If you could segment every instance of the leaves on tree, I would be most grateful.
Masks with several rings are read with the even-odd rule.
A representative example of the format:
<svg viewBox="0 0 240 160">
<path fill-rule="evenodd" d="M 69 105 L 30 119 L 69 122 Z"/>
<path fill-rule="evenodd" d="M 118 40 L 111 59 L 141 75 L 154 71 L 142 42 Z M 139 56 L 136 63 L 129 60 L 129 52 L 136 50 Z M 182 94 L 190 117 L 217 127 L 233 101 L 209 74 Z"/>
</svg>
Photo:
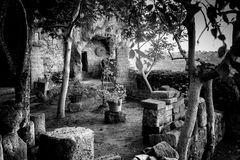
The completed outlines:
<svg viewBox="0 0 240 160">
<path fill-rule="evenodd" d="M 176 5 L 169 3 L 168 5 L 170 9 L 174 11 L 178 11 L 178 7 Z"/>
<path fill-rule="evenodd" d="M 218 36 L 219 41 L 220 40 L 223 41 L 227 40 L 226 39 L 225 35 L 221 34 Z"/>
<path fill-rule="evenodd" d="M 135 57 L 135 53 L 133 49 L 131 49 L 129 53 L 129 58 L 132 59 Z"/>
<path fill-rule="evenodd" d="M 207 9 L 207 16 L 211 23 L 214 24 L 216 23 L 217 14 L 216 9 L 214 6 L 210 5 Z"/>
<path fill-rule="evenodd" d="M 224 23 L 225 21 L 228 25 L 229 24 L 229 20 L 226 14 L 223 14 L 222 19 L 223 17 Z"/>
<path fill-rule="evenodd" d="M 144 58 L 148 58 L 148 57 L 145 53 L 138 49 L 135 49 L 135 50 L 140 57 Z"/>
<path fill-rule="evenodd" d="M 221 58 L 225 55 L 227 47 L 226 43 L 222 43 L 224 44 L 220 47 L 219 46 L 218 53 L 218 57 Z"/>
<path fill-rule="evenodd" d="M 218 32 L 217 28 L 212 28 L 211 31 L 212 36 L 213 35 L 215 39 L 217 38 L 217 34 Z"/>
<path fill-rule="evenodd" d="M 143 69 L 143 65 L 140 59 L 140 58 L 137 57 L 136 59 L 136 63 L 135 61 L 137 69 L 140 71 Z"/>
</svg>

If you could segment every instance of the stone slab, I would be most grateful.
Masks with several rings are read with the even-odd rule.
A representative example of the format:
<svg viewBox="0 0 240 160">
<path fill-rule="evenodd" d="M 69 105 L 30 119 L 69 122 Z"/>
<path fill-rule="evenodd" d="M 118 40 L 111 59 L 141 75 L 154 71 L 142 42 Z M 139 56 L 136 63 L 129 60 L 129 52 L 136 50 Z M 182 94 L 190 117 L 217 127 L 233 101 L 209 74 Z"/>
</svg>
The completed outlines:
<svg viewBox="0 0 240 160">
<path fill-rule="evenodd" d="M 64 128 L 60 128 L 53 130 L 55 131 L 47 132 L 46 135 L 41 136 L 39 149 L 41 153 L 39 153 L 43 156 L 42 159 L 43 160 L 61 159 L 57 157 L 65 157 L 69 155 L 64 155 L 63 153 L 59 153 L 59 150 L 62 149 L 62 152 L 68 150 L 70 154 L 70 159 L 68 160 L 93 160 L 94 158 L 94 132 L 91 130 L 86 128 L 80 127 L 62 127 Z M 65 144 L 72 144 L 74 145 L 69 145 L 70 148 L 66 148 Z M 43 136 L 43 138 L 46 141 L 42 141 L 42 138 Z M 53 157 L 49 157 L 50 154 Z M 75 150 L 74 148 L 75 145 Z"/>
<path fill-rule="evenodd" d="M 180 133 L 181 132 L 177 130 L 173 130 L 168 132 L 167 132 L 164 134 L 153 134 L 149 135 L 149 143 L 152 147 L 153 146 L 163 141 L 167 142 L 169 144 L 174 148 L 176 148 L 179 140 Z"/>
<path fill-rule="evenodd" d="M 177 102 L 178 98 L 176 97 L 172 97 L 174 98 L 164 99 L 166 98 L 161 99 L 161 100 L 166 102 L 167 105 L 173 104 L 173 103 Z"/>
<path fill-rule="evenodd" d="M 176 91 L 153 91 L 152 95 L 151 93 L 151 98 L 159 100 L 163 99 L 167 99 L 172 98 L 176 95 Z"/>
<path fill-rule="evenodd" d="M 141 104 L 143 108 L 152 109 L 158 110 L 166 107 L 165 106 L 166 103 L 163 101 L 158 100 L 154 99 L 145 99 L 147 100 L 143 100 L 142 99 Z"/>
<path fill-rule="evenodd" d="M 153 148 L 156 158 L 160 159 L 162 158 L 166 159 L 165 158 L 167 159 L 168 157 L 169 159 L 172 158 L 179 159 L 179 155 L 175 149 L 171 147 L 168 143 L 163 141 L 164 142 L 159 143 L 154 146 L 153 147 Z"/>
</svg>

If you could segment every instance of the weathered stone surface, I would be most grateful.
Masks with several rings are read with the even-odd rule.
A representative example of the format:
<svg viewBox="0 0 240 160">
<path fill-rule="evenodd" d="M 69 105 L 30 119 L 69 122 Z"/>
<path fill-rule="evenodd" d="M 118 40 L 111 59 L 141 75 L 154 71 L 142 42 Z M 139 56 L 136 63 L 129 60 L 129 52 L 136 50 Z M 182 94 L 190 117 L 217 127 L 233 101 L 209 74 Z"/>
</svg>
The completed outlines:
<svg viewBox="0 0 240 160">
<path fill-rule="evenodd" d="M 200 98 L 199 103 L 197 116 L 198 120 L 198 127 L 205 127 L 207 124 L 207 120 L 206 105 L 205 100 L 202 98 Z"/>
<path fill-rule="evenodd" d="M 160 99 L 165 102 L 166 102 L 167 105 L 170 105 L 176 102 L 177 102 L 178 98 L 176 97 L 172 97 L 174 98 L 164 99 Z"/>
<path fill-rule="evenodd" d="M 173 122 L 170 124 L 171 131 L 172 130 L 181 128 L 184 124 L 184 121 L 180 120 L 178 120 Z"/>
<path fill-rule="evenodd" d="M 159 100 L 163 99 L 167 99 L 172 98 L 175 96 L 176 96 L 176 91 L 172 90 L 173 91 L 155 91 L 151 94 L 151 98 Z"/>
<path fill-rule="evenodd" d="M 149 160 L 157 160 L 157 158 L 153 156 L 149 156 L 148 159 Z"/>
<path fill-rule="evenodd" d="M 165 120 L 165 124 L 167 124 L 171 123 L 173 119 L 172 115 L 168 115 L 170 116 L 166 116 Z"/>
<path fill-rule="evenodd" d="M 4 156 L 4 160 L 27 160 L 27 144 L 19 137 L 17 133 L 13 133 L 6 135 L 2 137 L 2 143 Z"/>
<path fill-rule="evenodd" d="M 135 160 L 148 160 L 149 156 L 150 155 L 144 154 L 139 154 L 141 155 L 137 155 L 132 159 Z"/>
<path fill-rule="evenodd" d="M 166 91 L 170 90 L 170 86 L 168 85 L 162 85 L 159 89 L 159 90 L 163 90 Z"/>
<path fill-rule="evenodd" d="M 165 108 L 165 104 L 166 104 L 164 101 L 152 99 L 145 99 L 147 100 L 142 100 L 141 103 L 142 107 L 147 109 L 151 109 L 158 110 L 164 108 Z"/>
<path fill-rule="evenodd" d="M 47 132 L 46 135 L 41 135 L 39 149 L 39 160 L 51 160 L 55 159 L 60 160 L 93 160 L 94 158 L 94 134 L 92 130 L 81 127 L 63 127 L 65 128 L 60 128 L 55 130 L 51 132 Z"/>
<path fill-rule="evenodd" d="M 69 103 L 67 106 L 66 111 L 71 112 L 69 113 L 73 113 L 78 112 L 83 110 L 82 106 L 82 102 L 77 102 L 75 103 Z"/>
<path fill-rule="evenodd" d="M 179 155 L 175 149 L 171 147 L 168 143 L 163 141 L 163 142 L 156 144 L 158 145 L 153 146 L 153 148 L 155 155 L 156 158 L 174 158 L 179 159 Z"/>
<path fill-rule="evenodd" d="M 111 123 L 109 124 L 116 123 L 125 122 L 126 120 L 126 114 L 122 112 L 117 112 L 105 111 L 105 123 Z"/>
<path fill-rule="evenodd" d="M 163 141 L 167 142 L 169 144 L 174 148 L 176 148 L 177 144 L 179 140 L 180 132 L 176 130 L 172 130 L 174 131 L 170 131 L 164 134 L 153 134 L 149 135 L 149 143 L 152 147 L 153 146 Z"/>
<path fill-rule="evenodd" d="M 96 158 L 94 159 L 97 160 L 122 160 L 121 156 L 120 155 L 116 153 L 117 154 L 111 154 L 103 156 Z"/>
<path fill-rule="evenodd" d="M 22 121 L 23 121 L 23 117 L 22 108 L 20 104 L 15 104 L 14 102 L 10 101 L 2 104 L 0 104 L 0 133 L 1 135 L 5 135 L 11 133 L 17 132 L 18 131 L 20 127 L 19 126 Z"/>
<path fill-rule="evenodd" d="M 164 124 L 165 122 L 165 108 L 162 108 L 159 110 L 148 109 L 144 108 L 143 113 L 142 125 L 144 126 L 153 127 L 158 127 Z"/>
<path fill-rule="evenodd" d="M 173 116 L 173 121 L 179 120 L 182 116 L 183 115 L 179 112 L 180 113 L 174 113 Z"/>
<path fill-rule="evenodd" d="M 2 140 L 2 136 L 0 134 L 0 160 L 4 160 L 3 157 L 3 153 Z"/>
<path fill-rule="evenodd" d="M 177 102 L 173 103 L 173 107 L 179 106 L 183 104 L 184 104 L 184 97 L 179 97 L 177 100 Z"/>
<path fill-rule="evenodd" d="M 171 110 L 166 110 L 165 115 L 166 117 L 171 116 L 172 116 L 172 110 L 170 109 Z"/>
<path fill-rule="evenodd" d="M 31 121 L 30 120 L 26 126 L 21 128 L 18 132 L 18 135 L 23 139 L 26 144 L 27 142 L 28 147 L 31 147 L 35 145 L 35 132 L 34 123 Z"/>
<path fill-rule="evenodd" d="M 34 114 L 31 114 L 30 116 L 30 120 L 33 121 L 34 125 L 35 133 L 35 140 L 37 144 L 39 142 L 39 138 L 40 134 L 45 134 L 46 130 L 45 121 L 45 114 L 43 113 L 38 113 Z"/>
<path fill-rule="evenodd" d="M 172 110 L 173 109 L 173 105 L 166 105 L 166 110 Z"/>
</svg>

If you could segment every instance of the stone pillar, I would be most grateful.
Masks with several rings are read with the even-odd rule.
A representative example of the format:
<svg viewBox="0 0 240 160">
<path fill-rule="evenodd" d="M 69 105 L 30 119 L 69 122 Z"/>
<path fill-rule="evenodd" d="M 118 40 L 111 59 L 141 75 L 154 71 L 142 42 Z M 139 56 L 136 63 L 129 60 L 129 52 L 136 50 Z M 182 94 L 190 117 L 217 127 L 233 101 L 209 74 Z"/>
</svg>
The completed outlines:
<svg viewBox="0 0 240 160">
<path fill-rule="evenodd" d="M 40 78 L 44 78 L 44 68 L 43 61 L 42 56 L 43 58 L 42 52 L 40 47 L 34 46 L 36 47 L 32 47 L 31 56 L 30 55 L 31 63 L 31 82 L 32 82 L 31 86 L 33 87 L 33 83 L 39 80 L 37 79 Z"/>
<path fill-rule="evenodd" d="M 156 100 L 152 99 L 149 99 L 141 101 L 141 104 L 144 109 L 143 111 L 142 130 L 142 134 L 144 137 L 148 137 L 149 134 L 160 134 L 162 128 L 165 123 L 166 103 L 163 101 Z"/>
<path fill-rule="evenodd" d="M 127 46 L 127 42 L 124 42 L 122 46 L 118 48 L 116 56 L 117 58 L 117 66 L 118 72 L 117 83 L 123 84 L 127 84 L 129 77 L 128 79 L 129 67 L 129 61 L 128 57 L 129 53 L 129 47 Z"/>
<path fill-rule="evenodd" d="M 94 158 L 94 134 L 92 130 L 86 128 L 80 127 L 63 127 L 65 128 L 60 128 L 55 130 L 51 132 L 47 132 L 46 135 L 41 135 L 40 138 L 40 142 L 38 155 L 38 159 L 41 160 L 55 160 L 53 159 L 60 160 L 93 160 Z"/>
<path fill-rule="evenodd" d="M 4 159 L 7 160 L 27 160 L 27 144 L 19 137 L 17 133 L 10 133 L 12 134 L 5 135 L 3 136 L 2 143 L 4 155 Z"/>
<path fill-rule="evenodd" d="M 38 143 L 40 134 L 44 134 L 46 132 L 45 123 L 45 114 L 43 113 L 39 113 L 35 114 L 31 114 L 30 116 L 30 120 L 34 123 L 35 137 L 36 143 Z"/>
</svg>

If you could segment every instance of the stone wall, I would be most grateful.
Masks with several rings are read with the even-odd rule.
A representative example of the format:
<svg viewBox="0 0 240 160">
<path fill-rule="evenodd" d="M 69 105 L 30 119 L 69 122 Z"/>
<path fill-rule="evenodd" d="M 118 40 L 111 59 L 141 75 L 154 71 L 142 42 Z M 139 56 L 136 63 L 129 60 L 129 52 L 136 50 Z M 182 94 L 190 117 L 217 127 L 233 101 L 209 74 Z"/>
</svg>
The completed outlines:
<svg viewBox="0 0 240 160">
<path fill-rule="evenodd" d="M 159 99 L 148 99 L 142 101 L 142 107 L 144 108 L 143 112 L 142 131 L 143 138 L 145 143 L 150 146 L 153 146 L 164 141 L 168 143 L 171 147 L 176 148 L 179 140 L 180 132 L 181 127 L 184 125 L 185 113 L 186 110 L 185 107 L 184 99 L 178 97 L 177 101 L 169 101 L 171 99 L 170 93 L 166 94 L 166 92 L 160 97 L 163 97 Z M 189 159 L 197 160 L 201 160 L 205 150 L 207 142 L 207 117 L 205 100 L 202 98 L 200 98 L 199 103 L 197 119 L 194 131 L 192 136 L 188 155 Z M 220 111 L 215 111 L 215 125 L 216 145 L 221 141 L 225 132 L 224 125 L 223 115 Z M 168 102 L 163 96 L 168 95 Z"/>
<path fill-rule="evenodd" d="M 32 42 L 33 46 L 32 45 L 31 58 L 31 80 L 32 84 L 40 78 L 44 78 L 46 76 L 55 72 L 61 72 L 63 69 L 63 42 L 62 40 L 58 38 L 54 38 L 45 33 L 46 34 L 41 34 L 41 29 L 37 29 L 39 30 L 34 31 Z"/>
</svg>

